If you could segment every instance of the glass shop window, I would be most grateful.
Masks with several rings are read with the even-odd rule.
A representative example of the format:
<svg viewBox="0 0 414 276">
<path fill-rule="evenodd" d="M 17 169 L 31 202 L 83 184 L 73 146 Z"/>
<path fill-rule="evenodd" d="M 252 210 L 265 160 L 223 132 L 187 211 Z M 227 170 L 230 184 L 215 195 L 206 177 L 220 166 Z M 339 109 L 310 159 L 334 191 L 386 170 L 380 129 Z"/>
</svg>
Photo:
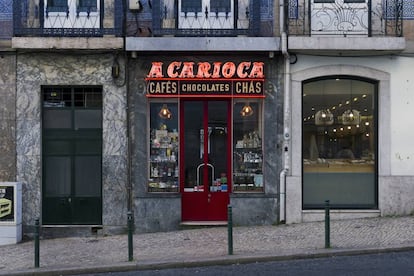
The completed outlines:
<svg viewBox="0 0 414 276">
<path fill-rule="evenodd" d="M 179 147 L 178 108 L 178 104 L 175 102 L 150 102 L 150 138 L 148 174 L 148 192 L 179 192 L 179 176 L 178 151 Z"/>
<path fill-rule="evenodd" d="M 303 84 L 302 112 L 303 118 L 302 132 L 303 180 L 303 209 L 312 209 L 323 208 L 327 199 L 333 208 L 377 208 L 377 182 L 376 177 L 377 165 L 377 114 L 376 83 L 367 81 L 343 78 L 336 78 L 312 80 Z"/>
<path fill-rule="evenodd" d="M 263 173 L 263 150 L 262 139 L 263 135 L 262 116 L 262 101 L 250 101 L 248 102 L 242 100 L 234 102 L 233 113 L 233 192 L 264 192 Z"/>
</svg>

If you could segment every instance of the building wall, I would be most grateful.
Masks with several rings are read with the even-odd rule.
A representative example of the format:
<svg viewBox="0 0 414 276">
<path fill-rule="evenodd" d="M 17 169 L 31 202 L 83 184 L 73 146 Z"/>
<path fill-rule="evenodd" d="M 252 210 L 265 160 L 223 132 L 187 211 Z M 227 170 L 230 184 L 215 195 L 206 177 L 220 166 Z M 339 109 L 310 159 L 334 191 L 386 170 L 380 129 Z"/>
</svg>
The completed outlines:
<svg viewBox="0 0 414 276">
<path fill-rule="evenodd" d="M 16 114 L 15 105 L 16 95 L 15 91 L 16 83 L 16 57 L 14 52 L 11 53 L 5 52 L 0 54 L 0 66 L 1 70 L 0 79 L 0 150 L 1 153 L 0 158 L 0 181 L 8 182 L 9 181 L 16 181 L 16 152 L 15 148 L 16 144 L 15 140 Z"/>
<path fill-rule="evenodd" d="M 89 55 L 81 54 L 45 53 L 22 53 L 17 56 L 17 81 L 16 116 L 17 128 L 16 132 L 17 154 L 17 180 L 23 182 L 23 222 L 25 226 L 33 225 L 35 218 L 41 218 L 41 203 L 42 177 L 41 172 L 42 162 L 41 135 L 42 131 L 41 120 L 41 85 L 101 85 L 103 89 L 103 131 L 102 168 L 103 224 L 109 230 L 126 225 L 127 209 L 127 148 L 126 125 L 126 87 L 116 83 L 111 75 L 111 68 L 114 58 L 113 54 L 93 54 Z M 124 64 L 122 58 L 119 63 Z"/>
<path fill-rule="evenodd" d="M 414 59 L 402 56 L 350 57 L 345 58 L 337 57 L 331 57 L 309 56 L 299 55 L 297 64 L 292 65 L 292 150 L 291 176 L 287 182 L 287 222 L 296 222 L 323 218 L 322 212 L 302 211 L 301 206 L 302 199 L 301 170 L 301 105 L 301 82 L 309 78 L 334 74 L 344 74 L 370 78 L 379 81 L 378 99 L 379 103 L 378 133 L 379 191 L 379 210 L 356 211 L 354 210 L 333 212 L 335 217 L 346 217 L 386 215 L 402 215 L 414 212 L 414 203 L 411 199 L 414 195 L 414 188 L 411 184 L 414 179 L 414 175 L 411 168 L 414 168 L 414 145 L 410 142 L 414 137 L 413 133 L 406 118 L 411 118 L 414 114 L 412 107 L 413 97 L 413 82 L 410 70 L 414 65 Z"/>
</svg>

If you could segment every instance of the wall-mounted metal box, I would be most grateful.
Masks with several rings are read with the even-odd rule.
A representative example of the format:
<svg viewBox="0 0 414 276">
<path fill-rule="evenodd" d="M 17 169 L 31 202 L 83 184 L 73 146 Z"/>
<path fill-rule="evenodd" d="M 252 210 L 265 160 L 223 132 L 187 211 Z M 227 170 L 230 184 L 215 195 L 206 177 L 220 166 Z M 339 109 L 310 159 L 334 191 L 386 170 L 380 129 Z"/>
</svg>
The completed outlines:
<svg viewBox="0 0 414 276">
<path fill-rule="evenodd" d="M 22 238 L 22 184 L 17 182 L 0 182 L 0 245 L 11 244 L 20 242 Z"/>
</svg>

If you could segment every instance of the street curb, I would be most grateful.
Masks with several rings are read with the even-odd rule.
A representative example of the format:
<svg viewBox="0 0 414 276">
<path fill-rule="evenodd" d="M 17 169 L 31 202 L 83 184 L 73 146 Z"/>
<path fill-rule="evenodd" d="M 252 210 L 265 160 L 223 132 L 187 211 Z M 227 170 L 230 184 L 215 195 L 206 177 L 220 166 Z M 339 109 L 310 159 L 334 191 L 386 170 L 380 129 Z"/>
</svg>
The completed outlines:
<svg viewBox="0 0 414 276">
<path fill-rule="evenodd" d="M 252 255 L 244 256 L 234 255 L 222 256 L 218 258 L 210 258 L 185 261 L 176 261 L 144 262 L 128 262 L 109 265 L 77 267 L 71 268 L 35 268 L 22 271 L 16 271 L 0 272 L 0 275 L 15 276 L 42 275 L 46 276 L 53 275 L 74 275 L 99 273 L 120 272 L 143 270 L 157 270 L 164 269 L 185 268 L 222 265 L 247 264 L 252 263 L 276 261 L 299 260 L 304 259 L 321 258 L 345 256 L 351 256 L 397 252 L 401 252 L 414 250 L 414 246 L 407 246 L 405 247 L 373 248 L 357 249 L 318 249 L 317 252 L 309 252 L 287 255 Z"/>
</svg>

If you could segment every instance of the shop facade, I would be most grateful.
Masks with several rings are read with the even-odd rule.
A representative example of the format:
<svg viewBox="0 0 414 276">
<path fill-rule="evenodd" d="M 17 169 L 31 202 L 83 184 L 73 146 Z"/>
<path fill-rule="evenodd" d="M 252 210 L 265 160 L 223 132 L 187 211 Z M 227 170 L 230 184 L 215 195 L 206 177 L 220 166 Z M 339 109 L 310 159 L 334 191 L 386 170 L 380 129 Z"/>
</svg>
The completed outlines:
<svg viewBox="0 0 414 276">
<path fill-rule="evenodd" d="M 129 80 L 130 106 L 133 110 L 131 125 L 132 148 L 131 153 L 131 179 L 134 189 L 134 210 L 137 228 L 146 231 L 175 229 L 181 224 L 222 224 L 227 222 L 227 205 L 232 205 L 234 222 L 240 225 L 277 223 L 278 214 L 278 177 L 281 161 L 278 139 L 283 123 L 283 113 L 274 106 L 281 106 L 280 77 L 281 60 L 276 57 L 269 58 L 267 54 L 234 54 L 230 55 L 193 53 L 188 55 L 173 52 L 166 54 L 141 54 L 129 62 Z"/>
<path fill-rule="evenodd" d="M 406 107 L 406 97 L 399 92 L 410 88 L 410 77 L 405 69 L 412 65 L 412 59 L 405 57 L 326 57 L 298 55 L 297 62 L 292 67 L 291 75 L 292 109 L 292 147 L 290 169 L 291 173 L 286 182 L 286 223 L 320 220 L 323 219 L 326 200 L 330 203 L 332 217 L 337 218 L 347 218 L 410 214 L 414 208 L 409 199 L 414 192 L 411 184 L 412 180 L 410 151 L 411 145 L 404 137 L 408 137 L 407 129 L 399 122 L 399 115 L 410 112 Z"/>
</svg>

